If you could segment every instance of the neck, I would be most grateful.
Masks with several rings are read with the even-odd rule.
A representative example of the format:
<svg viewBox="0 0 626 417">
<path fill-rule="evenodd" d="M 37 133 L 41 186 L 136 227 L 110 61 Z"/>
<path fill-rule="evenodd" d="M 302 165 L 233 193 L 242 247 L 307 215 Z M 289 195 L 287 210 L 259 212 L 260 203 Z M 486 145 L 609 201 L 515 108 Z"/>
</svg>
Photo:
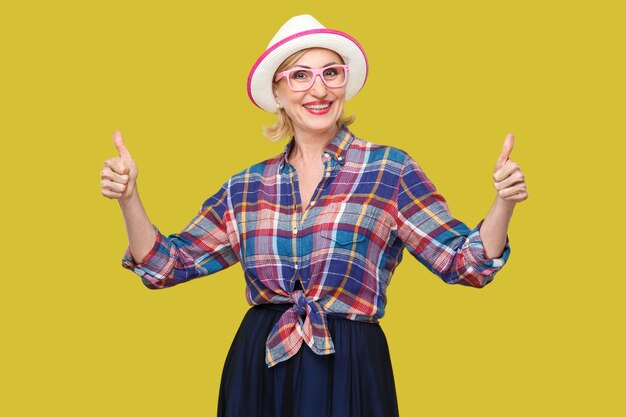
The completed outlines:
<svg viewBox="0 0 626 417">
<path fill-rule="evenodd" d="M 334 125 L 326 131 L 305 131 L 297 130 L 294 135 L 295 141 L 289 156 L 290 161 L 296 160 L 320 162 L 318 161 L 323 151 L 326 147 L 333 139 L 339 131 L 336 125 Z"/>
</svg>

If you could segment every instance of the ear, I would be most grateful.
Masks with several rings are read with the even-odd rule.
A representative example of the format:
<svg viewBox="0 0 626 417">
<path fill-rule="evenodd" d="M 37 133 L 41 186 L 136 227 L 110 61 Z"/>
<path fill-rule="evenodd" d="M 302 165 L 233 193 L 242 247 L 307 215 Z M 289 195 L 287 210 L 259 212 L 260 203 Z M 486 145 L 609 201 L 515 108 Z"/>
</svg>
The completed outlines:
<svg viewBox="0 0 626 417">
<path fill-rule="evenodd" d="M 278 108 L 282 108 L 282 107 L 278 98 L 276 88 L 273 88 L 273 91 L 274 99 L 276 103 Z"/>
</svg>

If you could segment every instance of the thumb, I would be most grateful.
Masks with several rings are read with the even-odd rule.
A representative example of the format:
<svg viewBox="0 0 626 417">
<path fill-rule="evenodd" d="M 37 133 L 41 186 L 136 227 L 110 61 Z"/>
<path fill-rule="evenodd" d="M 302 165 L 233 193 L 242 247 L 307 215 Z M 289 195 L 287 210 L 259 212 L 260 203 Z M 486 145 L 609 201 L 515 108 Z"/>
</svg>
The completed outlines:
<svg viewBox="0 0 626 417">
<path fill-rule="evenodd" d="M 123 158 L 132 159 L 130 153 L 126 147 L 123 141 L 122 135 L 120 131 L 116 130 L 113 134 L 113 141 L 119 153 L 119 155 Z"/>
<path fill-rule="evenodd" d="M 497 160 L 496 164 L 497 168 L 502 167 L 507 160 L 508 160 L 514 145 L 514 135 L 510 133 L 506 137 L 503 146 L 502 150 Z"/>
</svg>

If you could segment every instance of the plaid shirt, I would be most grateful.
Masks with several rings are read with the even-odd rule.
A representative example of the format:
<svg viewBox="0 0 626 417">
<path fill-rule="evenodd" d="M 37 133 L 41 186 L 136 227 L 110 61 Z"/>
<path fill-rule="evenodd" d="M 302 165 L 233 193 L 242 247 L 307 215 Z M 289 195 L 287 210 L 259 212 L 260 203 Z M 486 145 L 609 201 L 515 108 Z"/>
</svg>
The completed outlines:
<svg viewBox="0 0 626 417">
<path fill-rule="evenodd" d="M 266 363 L 270 367 L 293 356 L 305 342 L 316 354 L 330 354 L 335 351 L 325 319 L 328 313 L 349 319 L 376 323 L 385 313 L 386 289 L 406 247 L 415 258 L 447 283 L 481 287 L 489 283 L 508 258 L 510 251 L 508 240 L 501 258 L 487 260 L 479 233 L 481 222 L 472 230 L 451 216 L 444 199 L 414 160 L 404 152 L 394 147 L 377 145 L 357 138 L 344 126 L 327 146 L 322 157 L 324 174 L 307 208 L 301 205 L 296 171 L 287 159 L 293 138 L 286 146 L 282 154 L 257 164 L 231 177 L 216 194 L 206 200 L 196 216 L 181 233 L 165 236 L 155 227 L 157 237 L 153 248 L 141 262 L 137 263 L 127 248 L 122 265 L 140 275 L 145 286 L 152 289 L 165 288 L 219 271 L 239 262 L 242 266 L 247 284 L 246 297 L 250 305 L 270 303 L 293 303 L 272 329 L 266 341 Z M 297 280 L 301 281 L 303 290 L 294 288 Z"/>
</svg>

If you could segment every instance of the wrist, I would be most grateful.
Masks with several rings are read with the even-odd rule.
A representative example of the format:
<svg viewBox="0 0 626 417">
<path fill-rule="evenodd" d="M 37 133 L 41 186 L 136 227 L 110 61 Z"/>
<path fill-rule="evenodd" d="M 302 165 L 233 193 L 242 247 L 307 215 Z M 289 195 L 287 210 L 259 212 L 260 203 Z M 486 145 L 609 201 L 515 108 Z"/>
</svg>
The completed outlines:
<svg viewBox="0 0 626 417">
<path fill-rule="evenodd" d="M 123 208 L 130 205 L 134 204 L 140 200 L 139 198 L 138 191 L 136 184 L 135 184 L 131 192 L 128 196 L 118 198 L 119 205 Z"/>
<path fill-rule="evenodd" d="M 516 201 L 510 201 L 503 198 L 498 195 L 496 195 L 495 205 L 499 208 L 502 209 L 507 210 L 512 212 L 516 205 Z"/>
</svg>

